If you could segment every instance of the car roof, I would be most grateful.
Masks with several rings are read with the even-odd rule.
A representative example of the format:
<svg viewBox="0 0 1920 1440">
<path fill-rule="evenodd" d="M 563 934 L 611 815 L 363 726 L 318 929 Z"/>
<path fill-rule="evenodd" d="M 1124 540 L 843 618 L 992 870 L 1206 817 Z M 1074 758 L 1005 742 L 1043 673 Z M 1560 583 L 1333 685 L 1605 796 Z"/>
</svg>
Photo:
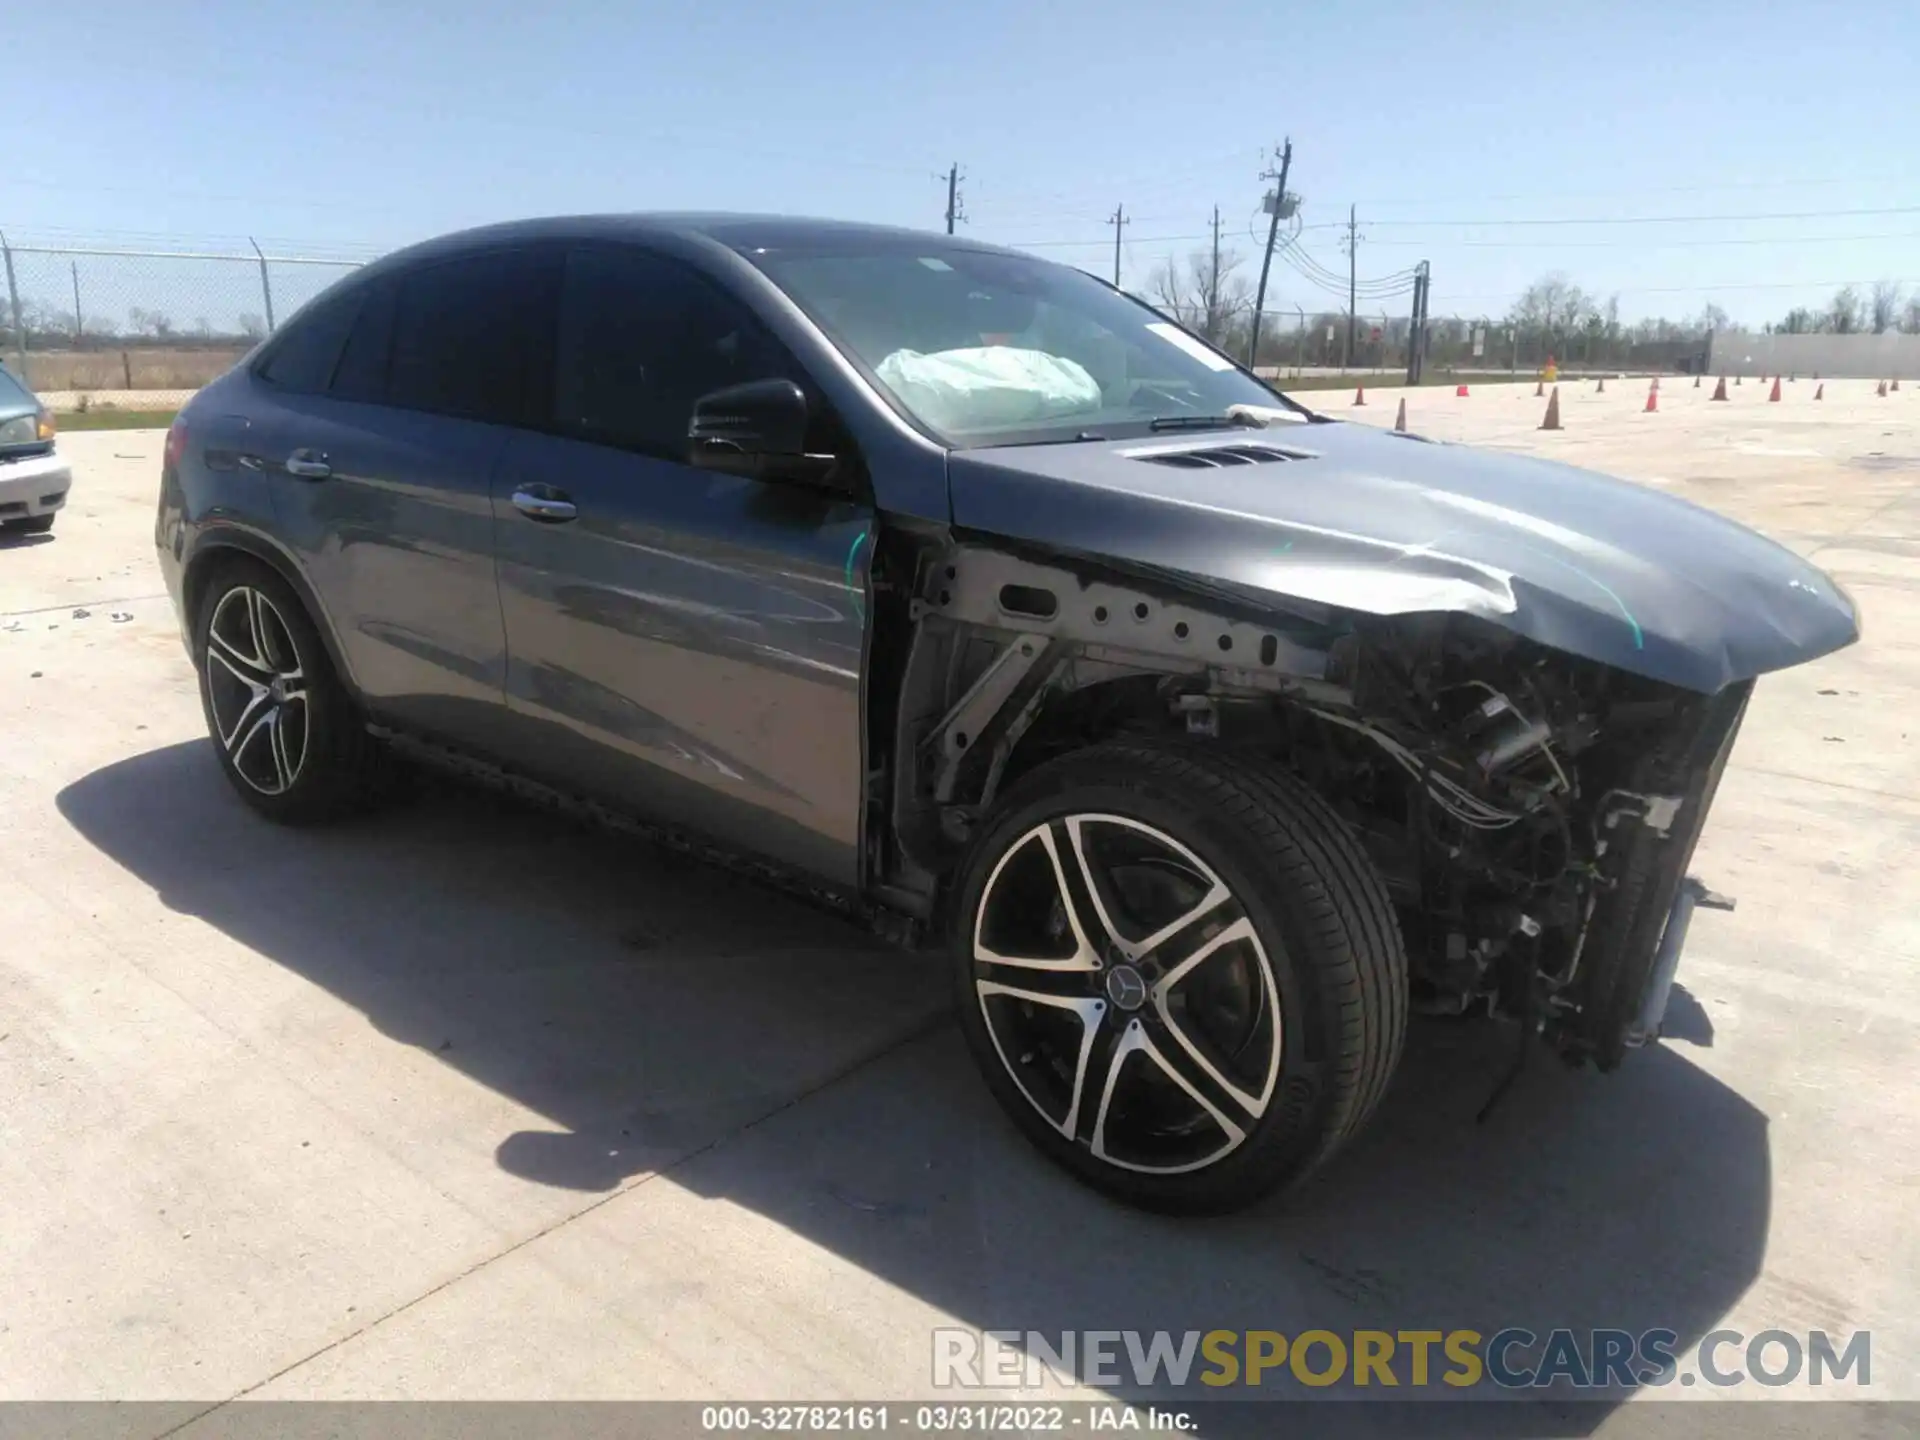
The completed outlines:
<svg viewBox="0 0 1920 1440">
<path fill-rule="evenodd" d="M 958 250 L 1007 255 L 1018 253 L 1006 248 L 934 232 L 856 222 L 800 217 L 722 212 L 642 212 L 544 217 L 505 222 L 447 234 L 396 252 L 387 259 L 400 263 L 487 246 L 557 240 L 591 240 L 706 239 L 739 250 L 829 247 L 849 243 L 866 247 L 926 250 Z"/>
</svg>

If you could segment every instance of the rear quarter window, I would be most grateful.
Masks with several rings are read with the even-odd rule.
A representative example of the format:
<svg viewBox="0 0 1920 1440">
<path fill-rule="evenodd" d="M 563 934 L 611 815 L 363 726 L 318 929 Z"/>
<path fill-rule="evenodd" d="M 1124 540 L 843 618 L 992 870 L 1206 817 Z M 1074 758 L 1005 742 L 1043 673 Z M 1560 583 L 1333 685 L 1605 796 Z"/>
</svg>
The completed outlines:
<svg viewBox="0 0 1920 1440">
<path fill-rule="evenodd" d="M 325 394 L 361 304 L 362 296 L 357 292 L 324 301 L 292 321 L 274 342 L 257 367 L 255 373 L 275 387 L 295 393 Z"/>
</svg>

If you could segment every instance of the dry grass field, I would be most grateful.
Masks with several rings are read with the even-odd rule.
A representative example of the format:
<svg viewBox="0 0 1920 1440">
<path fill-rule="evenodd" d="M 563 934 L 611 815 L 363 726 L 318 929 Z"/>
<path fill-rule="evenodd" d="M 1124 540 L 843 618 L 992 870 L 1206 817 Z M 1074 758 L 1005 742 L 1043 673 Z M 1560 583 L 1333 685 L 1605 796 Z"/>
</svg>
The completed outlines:
<svg viewBox="0 0 1920 1440">
<path fill-rule="evenodd" d="M 195 391 L 232 366 L 247 350 L 241 344 L 167 347 L 133 346 L 84 350 L 28 351 L 24 375 L 38 393 L 96 394 L 105 401 L 114 398 L 108 391 Z"/>
</svg>

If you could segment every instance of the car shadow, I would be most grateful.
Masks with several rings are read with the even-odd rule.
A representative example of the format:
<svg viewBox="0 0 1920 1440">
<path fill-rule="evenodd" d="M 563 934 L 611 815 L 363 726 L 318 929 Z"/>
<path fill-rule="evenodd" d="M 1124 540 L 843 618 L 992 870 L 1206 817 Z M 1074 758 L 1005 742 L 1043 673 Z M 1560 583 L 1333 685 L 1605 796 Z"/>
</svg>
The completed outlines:
<svg viewBox="0 0 1920 1440">
<path fill-rule="evenodd" d="M 1129 1211 L 1081 1189 L 1029 1150 L 995 1112 L 946 1016 L 945 983 L 931 958 L 895 953 L 853 926 L 725 872 L 459 785 L 429 781 L 411 804 L 367 821 L 324 831 L 284 831 L 256 819 L 232 796 L 204 742 L 133 755 L 62 790 L 57 806 L 73 827 L 164 899 L 356 1007 L 377 1027 L 545 1117 L 549 1126 L 491 1138 L 498 1166 L 532 1182 L 584 1192 L 608 1191 L 642 1171 L 752 1209 L 969 1326 L 1020 1331 L 1421 1328 L 1674 1330 L 1683 1354 L 1759 1276 L 1769 1221 L 1770 1155 L 1766 1117 L 1678 1051 L 1654 1045 L 1609 1077 L 1568 1070 L 1541 1053 L 1484 1124 L 1474 1118 L 1513 1054 L 1511 1030 L 1449 1022 L 1420 1023 L 1383 1111 L 1364 1135 L 1303 1192 L 1224 1220 L 1176 1221 Z M 1350 1433 L 1569 1433 L 1598 1424 L 1564 1408 L 1465 1422 L 1462 1406 L 1351 1407 Z M 1269 1433 L 1275 1420 L 1248 1414 L 1215 1430 Z"/>
<path fill-rule="evenodd" d="M 38 545 L 54 543 L 57 537 L 52 532 L 20 532 L 4 527 L 0 527 L 0 550 L 31 548 Z"/>
</svg>

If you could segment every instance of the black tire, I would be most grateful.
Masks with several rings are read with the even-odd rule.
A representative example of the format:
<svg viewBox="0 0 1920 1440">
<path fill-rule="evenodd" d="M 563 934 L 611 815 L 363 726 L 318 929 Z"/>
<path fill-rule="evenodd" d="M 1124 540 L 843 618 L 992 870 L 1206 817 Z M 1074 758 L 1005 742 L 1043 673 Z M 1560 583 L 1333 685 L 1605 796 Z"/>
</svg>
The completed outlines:
<svg viewBox="0 0 1920 1440">
<path fill-rule="evenodd" d="M 367 731 L 362 715 L 334 671 L 317 630 L 292 587 L 268 566 L 246 557 L 227 561 L 208 581 L 201 597 L 193 635 L 199 687 L 211 741 L 230 784 L 253 809 L 276 822 L 292 825 L 323 823 L 368 809 L 392 793 L 397 763 L 387 747 Z M 249 666 L 242 652 L 250 635 L 258 665 Z M 260 681 L 281 686 L 260 695 Z M 226 643 L 215 643 L 216 617 Z M 259 616 L 259 636 L 250 628 Z"/>
<path fill-rule="evenodd" d="M 5 522 L 5 528 L 16 533 L 31 534 L 42 534 L 52 532 L 57 512 L 33 517 Z"/>
<path fill-rule="evenodd" d="M 1111 742 L 1051 761 L 1028 775 L 1004 799 L 976 836 L 953 896 L 950 924 L 957 1008 L 968 1045 L 1003 1109 L 1042 1151 L 1097 1189 L 1136 1206 L 1185 1215 L 1231 1211 L 1309 1175 L 1364 1126 L 1388 1087 L 1403 1046 L 1409 995 L 1404 943 L 1382 877 L 1332 809 L 1298 779 L 1258 759 L 1209 746 L 1146 740 Z M 1082 953 L 1063 910 L 1044 900 L 1046 888 L 1091 907 L 1108 946 L 1098 985 L 1077 969 L 1065 974 L 976 959 L 976 933 L 989 954 L 1036 956 L 1028 945 L 1058 943 L 1052 954 Z M 1224 886 L 1229 897 L 1211 918 L 1191 923 L 1219 892 L 1184 913 L 1183 929 L 1144 955 L 1121 948 L 1155 939 L 1118 884 L 1130 874 L 1189 897 L 1202 887 Z M 1257 1017 L 1236 1050 L 1204 1005 L 1196 1009 L 1181 987 L 1192 987 L 1208 963 L 1227 966 L 1252 999 L 1216 1007 L 1216 1015 L 1278 1009 L 1266 1022 L 1277 1056 L 1261 1043 Z M 1181 1096 L 1167 1087 L 1191 1083 L 1218 1105 L 1211 1115 L 1190 1099 L 1192 1134 L 1160 1117 L 1177 1113 Z M 1159 846 L 1167 838 L 1185 849 L 1165 863 L 1121 855 L 1110 867 L 1116 847 Z M 1051 995 L 1088 984 L 1093 1000 L 1033 1000 L 997 989 L 1039 986 Z M 1123 1159 L 1117 1137 L 1120 1124 L 1133 1125 L 1133 1160 Z M 1215 948 L 1179 978 L 1182 956 Z M 1160 1161 L 1204 1157 L 1181 1174 Z M 1223 1114 L 1244 1134 L 1238 1143 L 1218 1120 Z M 1266 1084 L 1259 1109 L 1245 1099 Z"/>
</svg>

